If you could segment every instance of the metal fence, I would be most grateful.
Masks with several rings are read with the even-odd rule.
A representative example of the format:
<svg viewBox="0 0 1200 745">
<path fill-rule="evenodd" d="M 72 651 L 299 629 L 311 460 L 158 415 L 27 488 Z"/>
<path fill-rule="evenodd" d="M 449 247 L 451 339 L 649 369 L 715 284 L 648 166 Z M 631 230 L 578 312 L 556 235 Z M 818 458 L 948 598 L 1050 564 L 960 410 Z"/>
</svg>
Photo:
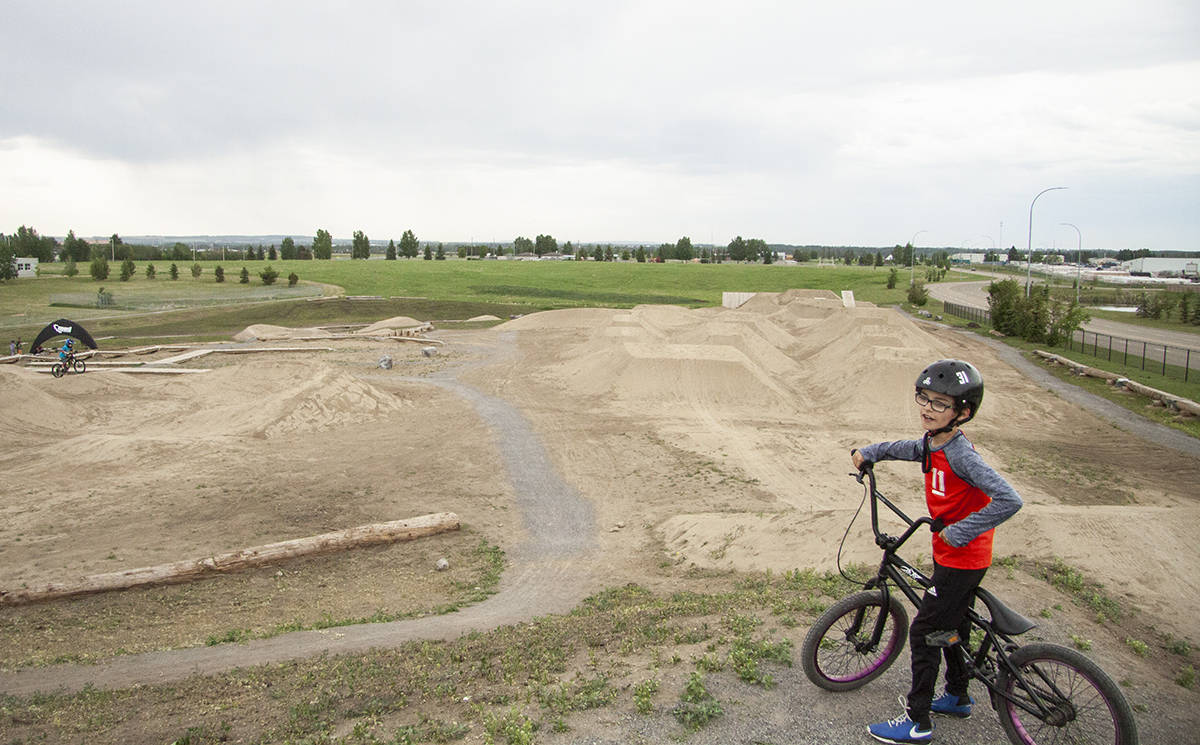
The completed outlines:
<svg viewBox="0 0 1200 745">
<path fill-rule="evenodd" d="M 1142 370 L 1180 379 L 1187 382 L 1194 378 L 1200 379 L 1200 349 L 1187 348 L 1148 341 L 1124 338 L 1090 331 L 1078 330 L 1062 345 L 1072 351 L 1077 351 L 1124 365 L 1138 367 Z M 974 321 L 981 324 L 991 324 L 990 311 L 984 309 L 950 303 L 944 303 L 944 312 Z"/>
<path fill-rule="evenodd" d="M 1200 378 L 1200 350 L 1141 340 L 1129 339 L 1080 329 L 1063 345 L 1072 351 L 1076 350 L 1111 361 L 1118 361 L 1125 366 L 1138 366 L 1141 370 L 1160 374 L 1166 377 L 1182 378 L 1186 383 L 1193 377 Z"/>
<path fill-rule="evenodd" d="M 991 324 L 990 310 L 946 302 L 944 305 L 944 312 L 982 324 Z"/>
</svg>

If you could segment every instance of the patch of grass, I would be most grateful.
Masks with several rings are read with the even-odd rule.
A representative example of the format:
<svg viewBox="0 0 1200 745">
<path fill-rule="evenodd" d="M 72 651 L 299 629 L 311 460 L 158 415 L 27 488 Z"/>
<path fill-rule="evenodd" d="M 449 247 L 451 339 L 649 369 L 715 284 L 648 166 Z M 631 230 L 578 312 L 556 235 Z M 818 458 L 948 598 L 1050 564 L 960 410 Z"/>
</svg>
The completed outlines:
<svg viewBox="0 0 1200 745">
<path fill-rule="evenodd" d="M 672 712 L 676 719 L 687 728 L 694 731 L 700 729 L 712 720 L 724 714 L 722 707 L 708 691 L 704 684 L 702 675 L 697 672 L 692 672 L 678 703 Z"/>
<path fill-rule="evenodd" d="M 1194 688 L 1196 684 L 1196 672 L 1194 667 L 1190 664 L 1182 668 L 1179 674 L 1174 681 L 1179 685 L 1190 690 Z"/>
<path fill-rule="evenodd" d="M 1055 558 L 1052 563 L 1034 562 L 1034 573 L 1070 596 L 1074 602 L 1095 611 L 1100 622 L 1121 620 L 1126 614 L 1118 602 L 1103 591 L 1103 586 L 1099 583 L 1086 579 L 1080 571 L 1068 565 L 1059 558 Z"/>
<path fill-rule="evenodd" d="M 1070 637 L 1074 646 L 1081 651 L 1089 651 L 1092 647 L 1092 640 L 1080 636 L 1075 634 L 1071 634 Z"/>
<path fill-rule="evenodd" d="M 1140 657 L 1146 657 L 1149 652 L 1149 647 L 1145 642 L 1128 636 L 1125 640 L 1126 645 L 1137 655 Z"/>
<path fill-rule="evenodd" d="M 634 688 L 634 701 L 636 710 L 643 715 L 649 715 L 653 710 L 653 699 L 660 687 L 660 681 L 656 679 L 648 679 L 638 683 Z"/>
</svg>

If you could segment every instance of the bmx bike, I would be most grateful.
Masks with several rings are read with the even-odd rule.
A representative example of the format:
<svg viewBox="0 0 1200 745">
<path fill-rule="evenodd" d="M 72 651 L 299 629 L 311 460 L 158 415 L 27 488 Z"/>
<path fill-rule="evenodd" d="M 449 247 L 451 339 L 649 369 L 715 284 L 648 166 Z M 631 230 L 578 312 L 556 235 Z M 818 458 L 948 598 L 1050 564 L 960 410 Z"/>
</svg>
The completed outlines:
<svg viewBox="0 0 1200 745">
<path fill-rule="evenodd" d="M 84 361 L 75 357 L 73 353 L 61 361 L 53 364 L 51 368 L 51 373 L 55 378 L 59 378 L 72 371 L 78 374 L 84 373 L 86 369 L 86 365 Z"/>
<path fill-rule="evenodd" d="M 935 642 L 931 635 L 926 642 L 958 650 L 971 677 L 987 687 L 993 708 L 1008 739 L 1016 745 L 1045 745 L 1049 743 L 1090 743 L 1100 745 L 1136 745 L 1138 738 L 1133 712 L 1117 684 L 1095 663 L 1075 650 L 1049 643 L 1018 644 L 1014 639 L 1037 625 L 1008 607 L 989 591 L 979 587 L 974 593 L 987 615 L 969 609 L 970 637 L 961 640 L 952 632 Z M 893 586 L 916 608 L 921 604 L 917 590 L 931 587 L 931 579 L 896 554 L 899 548 L 922 526 L 941 529 L 929 516 L 912 520 L 877 490 L 873 468 L 869 465 L 855 476 L 870 499 L 871 524 L 876 543 L 884 552 L 876 574 L 864 583 L 864 590 L 839 600 L 819 617 L 806 636 L 801 649 L 802 667 L 809 680 L 822 689 L 836 692 L 857 689 L 883 674 L 902 653 L 910 627 L 907 613 Z M 878 504 L 882 502 L 909 526 L 900 537 L 890 536 L 879 529 Z"/>
</svg>

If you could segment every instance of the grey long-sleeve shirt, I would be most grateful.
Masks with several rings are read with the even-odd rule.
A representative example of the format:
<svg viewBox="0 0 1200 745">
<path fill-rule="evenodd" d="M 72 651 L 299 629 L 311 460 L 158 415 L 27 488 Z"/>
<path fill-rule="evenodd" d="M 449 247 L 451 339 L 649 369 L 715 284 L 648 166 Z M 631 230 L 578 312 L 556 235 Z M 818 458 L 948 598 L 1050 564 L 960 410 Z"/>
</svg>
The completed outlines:
<svg viewBox="0 0 1200 745">
<path fill-rule="evenodd" d="M 956 547 L 963 547 L 980 535 L 1004 522 L 1023 506 L 1022 499 L 1009 483 L 985 462 L 962 432 L 957 430 L 948 442 L 933 451 L 943 452 L 951 469 L 960 479 L 984 492 L 991 500 L 988 505 L 943 529 L 940 535 L 945 542 Z M 864 459 L 871 463 L 888 460 L 922 461 L 923 439 L 874 443 L 859 450 Z"/>
</svg>

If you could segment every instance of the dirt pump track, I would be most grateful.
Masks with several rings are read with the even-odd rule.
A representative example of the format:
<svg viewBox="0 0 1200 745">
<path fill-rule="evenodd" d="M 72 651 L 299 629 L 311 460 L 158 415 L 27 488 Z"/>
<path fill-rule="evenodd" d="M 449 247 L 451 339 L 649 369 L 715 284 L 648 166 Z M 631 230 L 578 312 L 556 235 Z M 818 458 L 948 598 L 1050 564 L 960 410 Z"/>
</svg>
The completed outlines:
<svg viewBox="0 0 1200 745">
<path fill-rule="evenodd" d="M 1192 488 L 1200 474 L 1198 456 L 1143 441 L 1049 391 L 1060 384 L 1030 379 L 1005 353 L 976 338 L 915 322 L 888 308 L 844 308 L 830 292 L 794 292 L 759 296 L 738 310 L 643 306 L 629 310 L 570 310 L 535 314 L 488 330 L 438 333 L 447 344 L 435 361 L 421 360 L 417 348 L 402 348 L 394 371 L 365 370 L 362 362 L 379 348 L 361 341 L 314 362 L 299 357 L 262 363 L 240 358 L 211 382 L 166 383 L 122 380 L 120 375 L 81 376 L 70 394 L 48 392 L 32 374 L 6 369 L 6 430 L 29 444 L 4 464 L 15 476 L 43 482 L 46 493 L 67 487 L 43 463 L 64 435 L 44 422 L 71 420 L 70 395 L 135 396 L 147 400 L 136 424 L 111 411 L 91 414 L 97 431 L 73 443 L 98 462 L 130 449 L 151 456 L 203 437 L 232 445 L 343 435 L 369 418 L 384 426 L 410 425 L 429 414 L 428 400 L 459 402 L 434 415 L 482 424 L 495 473 L 488 492 L 513 508 L 502 518 L 460 497 L 459 504 L 441 505 L 436 488 L 423 494 L 424 508 L 453 509 L 505 548 L 510 559 L 497 596 L 453 614 L 284 635 L 245 643 L 113 657 L 95 665 L 56 665 L 1 673 L 0 690 L 10 694 L 159 683 L 259 663 L 392 645 L 412 639 L 443 639 L 571 609 L 590 593 L 623 581 L 653 582 L 645 568 L 662 553 L 699 567 L 744 570 L 831 569 L 840 536 L 857 501 L 846 477 L 850 446 L 913 435 L 912 380 L 922 364 L 941 357 L 971 358 L 988 376 L 988 399 L 969 433 L 985 457 L 1013 480 L 1028 506 L 997 535 L 997 555 L 1057 556 L 1095 576 L 1180 634 L 1200 611 L 1200 560 L 1189 538 L 1200 517 Z M 61 572 L 54 549 L 81 543 L 64 558 L 84 567 L 109 544 L 66 522 L 47 530 L 36 507 L 7 506 L 7 530 L 41 538 L 25 549 L 6 552 L 7 579 Z M 894 492 L 920 494 L 919 472 L 890 464 L 882 467 Z M 181 423 L 178 412 L 220 388 L 244 404 L 191 411 Z M 148 547 L 130 561 L 203 544 L 210 534 Z M 675 478 L 699 461 L 720 478 L 701 484 Z M 125 472 L 128 489 L 162 486 L 164 476 Z M 849 544 L 847 559 L 874 561 L 874 547 L 866 539 Z M 68 516 L 88 500 L 78 495 L 57 507 Z M 119 493 L 115 481 L 100 480 L 92 495 Z M 376 479 L 388 466 L 342 476 Z M 251 371 L 269 381 L 266 387 L 243 384 Z M 178 517 L 195 517 L 203 508 L 183 503 Z M 448 492 L 470 491 L 476 484 L 459 481 Z M 365 517 L 381 505 L 362 505 Z M 259 402 L 250 415 L 244 401 Z"/>
</svg>

